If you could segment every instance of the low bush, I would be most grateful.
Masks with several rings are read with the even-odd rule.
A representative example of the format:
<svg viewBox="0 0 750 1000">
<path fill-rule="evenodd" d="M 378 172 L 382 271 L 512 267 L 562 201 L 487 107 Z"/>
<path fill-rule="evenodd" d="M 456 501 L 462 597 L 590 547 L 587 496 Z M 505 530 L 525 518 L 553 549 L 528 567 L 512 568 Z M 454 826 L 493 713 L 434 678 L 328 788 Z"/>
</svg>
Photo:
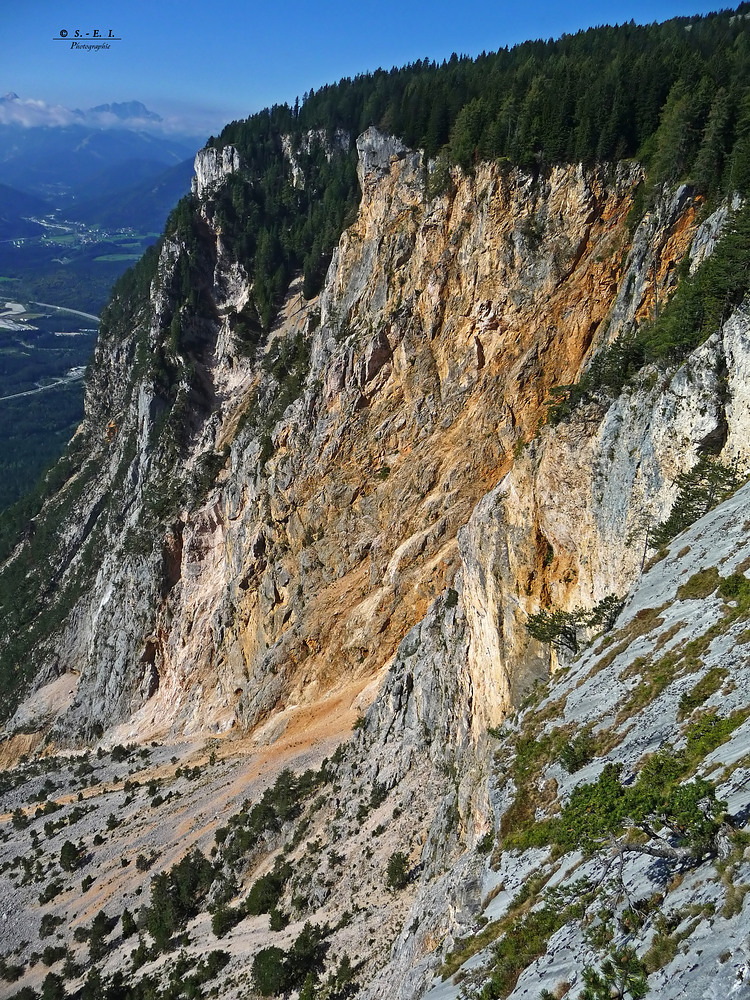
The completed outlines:
<svg viewBox="0 0 750 1000">
<path fill-rule="evenodd" d="M 559 758 L 560 763 L 565 770 L 571 774 L 579 770 L 593 759 L 595 747 L 594 741 L 589 730 L 584 730 L 575 738 L 563 745 L 560 751 Z"/>
<path fill-rule="evenodd" d="M 212 931 L 216 937 L 222 937 L 240 922 L 244 918 L 245 914 L 242 908 L 220 906 L 214 913 L 212 919 Z"/>
<path fill-rule="evenodd" d="M 678 719 L 682 720 L 688 716 L 698 707 L 702 704 L 721 687 L 728 675 L 728 671 L 724 668 L 714 667 L 688 692 L 684 692 L 680 698 L 678 710 Z"/>
<path fill-rule="evenodd" d="M 274 870 L 259 878 L 252 886 L 249 892 L 244 905 L 245 912 L 250 915 L 257 915 L 270 912 L 279 902 L 285 886 L 292 873 L 291 864 L 277 862 Z"/>
<path fill-rule="evenodd" d="M 633 824 L 645 831 L 649 838 L 654 836 L 651 824 L 666 827 L 675 846 L 687 848 L 696 861 L 712 852 L 721 814 L 727 804 L 716 799 L 715 787 L 705 779 L 697 778 L 686 784 L 677 783 L 689 767 L 690 749 L 685 754 L 661 753 L 653 755 L 634 785 L 625 786 L 620 782 L 621 765 L 606 764 L 596 783 L 577 785 L 559 817 L 535 823 L 519 834 L 508 838 L 505 845 L 520 848 L 554 843 L 566 851 L 581 849 L 588 855 L 597 850 L 608 836 L 622 834 L 626 826 Z"/>
<path fill-rule="evenodd" d="M 390 857 L 387 864 L 386 875 L 386 883 L 389 889 L 396 891 L 403 889 L 409 883 L 410 877 L 409 861 L 407 855 L 400 851 L 396 851 Z"/>
<path fill-rule="evenodd" d="M 47 913 L 43 915 L 40 926 L 39 935 L 42 939 L 49 937 L 55 932 L 56 928 L 65 922 L 65 918 L 51 913 Z"/>
<path fill-rule="evenodd" d="M 43 905 L 55 898 L 58 895 L 63 892 L 64 888 L 63 883 L 58 880 L 52 880 L 39 895 L 38 899 L 40 904 Z"/>
</svg>

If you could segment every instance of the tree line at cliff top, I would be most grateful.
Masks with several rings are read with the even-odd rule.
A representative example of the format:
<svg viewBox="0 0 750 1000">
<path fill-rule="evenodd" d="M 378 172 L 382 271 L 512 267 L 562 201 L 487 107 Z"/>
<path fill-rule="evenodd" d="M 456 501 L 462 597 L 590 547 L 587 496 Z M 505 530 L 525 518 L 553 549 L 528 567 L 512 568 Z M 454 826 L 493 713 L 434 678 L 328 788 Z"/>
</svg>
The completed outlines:
<svg viewBox="0 0 750 1000">
<path fill-rule="evenodd" d="M 240 153 L 243 168 L 230 176 L 205 206 L 230 253 L 242 263 L 253 283 L 253 301 L 232 321 L 238 350 L 251 355 L 270 326 L 294 273 L 304 272 L 303 296 L 310 298 L 320 290 L 332 252 L 344 228 L 354 220 L 360 196 L 356 170 L 355 138 L 371 124 L 400 138 L 435 161 L 426 189 L 432 195 L 449 186 L 451 164 L 470 172 L 478 161 L 490 160 L 540 173 L 561 162 L 608 162 L 634 156 L 646 165 L 649 180 L 638 192 L 632 215 L 645 211 L 653 194 L 664 184 L 687 180 L 713 204 L 733 192 L 750 193 L 750 2 L 735 10 L 643 26 L 633 24 L 594 28 L 554 40 L 529 42 L 475 58 L 453 56 L 441 64 L 427 61 L 344 79 L 306 95 L 292 107 L 282 104 L 229 124 L 208 144 L 219 148 L 232 143 Z M 194 353 L 181 332 L 181 317 L 195 311 L 195 249 L 202 232 L 194 196 L 182 200 L 171 215 L 164 234 L 182 243 L 181 280 L 170 331 L 171 354 Z M 118 282 L 102 319 L 102 333 L 116 329 L 146 299 L 158 256 L 158 246 Z M 290 136 L 303 181 L 295 186 L 282 137 Z M 304 139 L 317 132 L 321 141 Z"/>
<path fill-rule="evenodd" d="M 293 271 L 304 268 L 306 296 L 314 294 L 321 285 L 332 248 L 355 211 L 359 199 L 354 139 L 371 124 L 438 160 L 436 175 L 445 177 L 451 163 L 470 171 L 477 161 L 495 160 L 536 172 L 562 162 L 594 163 L 636 156 L 648 167 L 650 185 L 687 179 L 713 200 L 750 189 L 750 3 L 734 11 L 643 26 L 633 24 L 595 28 L 547 41 L 532 41 L 473 58 L 455 56 L 439 65 L 428 60 L 345 79 L 307 94 L 292 107 L 281 104 L 229 125 L 209 145 L 235 145 L 243 159 L 242 177 L 232 177 L 217 201 L 218 220 L 235 240 L 236 252 L 254 275 L 259 321 L 266 328 Z M 310 130 L 324 130 L 331 140 L 339 128 L 349 135 L 349 146 L 329 160 L 321 144 L 299 155 L 305 186 L 295 190 L 280 141 L 283 134 L 298 142 Z"/>
<path fill-rule="evenodd" d="M 528 169 L 560 162 L 603 162 L 637 155 L 651 164 L 662 180 L 675 180 L 697 165 L 702 186 L 722 185 L 737 140 L 750 141 L 750 4 L 744 4 L 735 12 L 676 19 L 660 24 L 593 28 L 550 41 L 532 41 L 475 58 L 453 56 L 441 64 L 424 60 L 405 67 L 348 78 L 305 95 L 301 106 L 277 105 L 244 121 L 227 125 L 214 145 L 234 144 L 255 168 L 260 162 L 256 143 L 269 126 L 277 133 L 301 134 L 313 129 L 346 129 L 353 137 L 373 125 L 434 157 L 444 150 L 451 161 L 469 169 L 476 160 L 503 158 Z M 747 157 L 743 166 L 731 184 L 748 184 Z"/>
</svg>

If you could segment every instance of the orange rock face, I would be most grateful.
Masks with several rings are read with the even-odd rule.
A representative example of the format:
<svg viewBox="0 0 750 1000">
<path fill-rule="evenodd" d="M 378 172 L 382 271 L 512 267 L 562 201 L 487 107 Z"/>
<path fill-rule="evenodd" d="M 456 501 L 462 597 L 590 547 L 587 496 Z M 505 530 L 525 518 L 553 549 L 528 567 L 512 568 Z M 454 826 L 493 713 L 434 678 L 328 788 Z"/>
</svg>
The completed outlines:
<svg viewBox="0 0 750 1000">
<path fill-rule="evenodd" d="M 357 680 L 363 689 L 386 666 L 404 635 L 453 580 L 461 562 L 455 538 L 479 501 L 512 467 L 515 450 L 534 436 L 544 417 L 551 387 L 573 381 L 605 324 L 620 289 L 631 240 L 625 222 L 640 170 L 560 168 L 537 180 L 483 163 L 472 177 L 458 177 L 451 192 L 428 201 L 421 156 L 401 149 L 368 170 L 367 148 L 361 166 L 363 198 L 358 220 L 342 237 L 319 301 L 305 304 L 292 295 L 275 339 L 304 328 L 311 347 L 311 371 L 306 392 L 271 430 L 272 453 L 261 470 L 247 436 L 234 436 L 230 475 L 208 505 L 185 524 L 180 580 L 169 596 L 158 693 L 143 709 L 156 724 L 179 718 L 189 727 L 240 722 L 252 726 L 275 709 L 308 701 Z M 694 226 L 694 207 L 688 204 L 674 227 L 656 234 L 664 276 L 669 255 L 682 253 Z M 252 387 L 225 399 L 220 435 L 227 441 L 256 389 Z M 537 598 L 545 575 L 541 548 L 538 563 L 524 567 L 518 585 Z M 649 310 L 647 298 L 632 308 Z"/>
</svg>

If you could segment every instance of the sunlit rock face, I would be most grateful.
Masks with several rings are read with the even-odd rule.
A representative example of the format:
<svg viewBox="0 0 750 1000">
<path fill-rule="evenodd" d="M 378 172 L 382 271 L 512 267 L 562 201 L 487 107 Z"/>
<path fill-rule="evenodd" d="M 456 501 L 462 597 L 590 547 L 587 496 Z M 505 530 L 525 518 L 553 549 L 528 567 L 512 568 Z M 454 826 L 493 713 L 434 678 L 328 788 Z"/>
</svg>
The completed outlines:
<svg viewBox="0 0 750 1000">
<path fill-rule="evenodd" d="M 25 731 L 17 753 L 33 750 L 29 729 L 46 726 L 53 747 L 237 736 L 236 779 L 195 793 L 193 826 L 172 802 L 169 815 L 188 841 L 209 849 L 219 816 L 287 764 L 301 771 L 350 738 L 335 767 L 335 791 L 320 805 L 309 831 L 345 858 L 340 873 L 311 872 L 307 915 L 334 923 L 357 902 L 352 923 L 337 929 L 336 946 L 360 957 L 364 996 L 408 1000 L 429 990 L 438 964 L 485 910 L 493 920 L 505 898 L 478 847 L 500 822 L 515 790 L 497 771 L 497 727 L 519 710 L 530 689 L 570 662 L 530 637 L 525 622 L 541 607 L 590 608 L 608 594 L 628 595 L 642 577 L 651 526 L 665 517 L 675 496 L 675 479 L 707 451 L 750 464 L 750 318 L 741 308 L 678 368 L 646 368 L 618 399 L 595 398 L 555 427 L 546 422 L 551 389 L 576 381 L 596 350 L 653 312 L 674 289 L 676 266 L 687 253 L 696 262 L 711 252 L 728 216 L 725 206 L 699 225 L 697 201 L 686 187 L 670 192 L 630 231 L 626 219 L 643 172 L 635 165 L 554 168 L 539 178 L 484 162 L 437 193 L 422 154 L 370 128 L 357 142 L 362 199 L 357 218 L 341 237 L 319 297 L 304 302 L 297 278 L 267 339 L 252 360 L 238 348 L 234 325 L 253 294 L 250 280 L 212 208 L 223 181 L 243 167 L 233 146 L 198 154 L 194 186 L 201 217 L 192 246 L 173 235 L 163 243 L 147 306 L 130 327 L 100 340 L 88 382 L 83 434 L 91 451 L 49 506 L 68 504 L 58 529 L 62 558 L 42 599 L 55 602 L 59 584 L 77 580 L 76 599 L 35 652 L 36 687 L 10 724 Z M 188 253 L 211 308 L 182 319 L 196 350 L 191 377 L 175 378 L 169 403 L 183 413 L 184 439 L 169 440 L 157 363 L 172 332 L 176 284 Z M 571 696 L 570 724 L 595 717 L 603 683 L 613 698 L 620 680 L 603 668 Z M 401 896 L 384 889 L 386 862 L 406 845 L 417 874 Z M 271 362 L 282 346 L 304 358 L 293 393 Z M 643 580 L 645 588 L 665 589 L 666 572 L 693 573 L 686 551 Z M 539 861 L 536 854 L 502 876 L 516 889 Z M 252 864 L 266 871 L 292 826 Z M 172 863 L 176 849 L 162 830 L 150 833 Z M 265 926 L 251 929 L 252 948 L 274 943 Z M 741 565 L 739 528 L 728 566 Z M 656 728 L 632 732 L 651 747 Z M 568 788 L 558 767 L 544 781 Z M 239 945 L 231 969 L 243 974 Z M 208 942 L 206 920 L 194 940 Z"/>
<path fill-rule="evenodd" d="M 214 189 L 221 185 L 227 176 L 240 169 L 240 159 L 238 151 L 230 144 L 220 149 L 211 146 L 200 150 L 196 155 L 194 164 L 195 176 L 192 183 L 192 192 L 199 198 L 203 198 Z"/>
<path fill-rule="evenodd" d="M 87 420 L 105 420 L 101 400 L 118 399 L 118 438 L 108 444 L 96 490 L 81 499 L 75 523 L 82 525 L 126 465 L 123 510 L 106 521 L 109 541 L 95 581 L 56 643 L 54 670 L 80 673 L 79 692 L 66 733 L 119 723 L 189 731 L 252 727 L 278 708 L 311 700 L 352 682 L 364 688 L 386 668 L 404 636 L 460 573 L 471 639 L 468 660 L 474 697 L 470 730 L 502 717 L 527 684 L 550 668 L 543 650 L 532 648 L 519 622 L 540 599 L 588 603 L 627 585 L 639 563 L 635 548 L 622 545 L 638 503 L 654 511 L 666 502 L 674 474 L 719 418 L 700 398 L 712 392 L 713 354 L 690 385 L 651 386 L 637 402 L 620 402 L 601 423 L 588 419 L 536 439 L 552 386 L 573 382 L 595 345 L 613 334 L 613 326 L 649 309 L 654 283 L 640 282 L 642 243 L 660 247 L 660 260 L 686 252 L 696 227 L 694 203 L 683 189 L 630 240 L 625 221 L 640 168 L 556 168 L 542 179 L 480 163 L 472 177 L 455 175 L 448 191 L 428 198 L 429 170 L 421 155 L 370 128 L 357 142 L 362 200 L 357 220 L 341 237 L 319 299 L 305 303 L 294 283 L 270 341 L 302 335 L 311 359 L 301 394 L 265 428 L 244 417 L 269 393 L 273 380 L 234 349 L 230 322 L 252 293 L 247 277 L 212 221 L 212 192 L 241 163 L 234 147 L 203 150 L 196 159 L 196 193 L 204 206 L 203 265 L 216 309 L 202 358 L 208 406 L 195 415 L 187 459 L 169 469 L 153 439 L 161 414 L 152 390 L 129 373 L 134 351 L 125 339 L 98 348 Z M 124 543 L 156 491 L 187 489 L 180 478 L 215 450 L 224 450 L 224 467 L 201 503 L 190 502 L 146 554 Z M 171 282 L 184 249 L 174 239 L 163 244 L 147 322 L 154 345 L 169 315 Z M 661 295 L 666 298 L 672 270 L 665 267 Z"/>
</svg>

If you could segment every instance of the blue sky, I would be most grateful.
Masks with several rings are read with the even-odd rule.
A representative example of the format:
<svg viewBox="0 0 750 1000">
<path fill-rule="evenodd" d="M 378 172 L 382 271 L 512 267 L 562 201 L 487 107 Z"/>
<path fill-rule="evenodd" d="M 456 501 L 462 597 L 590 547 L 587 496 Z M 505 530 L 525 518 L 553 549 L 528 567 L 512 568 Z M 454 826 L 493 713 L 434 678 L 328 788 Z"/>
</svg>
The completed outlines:
<svg viewBox="0 0 750 1000">
<path fill-rule="evenodd" d="M 486 0 L 377 0 L 322 0 L 318 5 L 305 0 L 283 0 L 266 4 L 221 0 L 35 0 L 22 4 L 6 0 L 0 11 L 4 56 L 0 68 L 0 93 L 15 91 L 22 98 L 73 108 L 134 99 L 200 134 L 218 130 L 228 120 L 245 116 L 275 102 L 290 102 L 311 88 L 381 66 L 388 68 L 425 57 L 441 60 L 454 52 L 473 55 L 530 38 L 547 38 L 601 23 L 647 22 L 716 9 L 717 5 L 683 0 L 615 0 L 606 4 L 582 0 L 518 0 L 512 4 Z M 52 40 L 64 28 L 69 34 L 112 30 L 123 38 L 107 51 L 72 51 L 68 43 Z"/>
</svg>

